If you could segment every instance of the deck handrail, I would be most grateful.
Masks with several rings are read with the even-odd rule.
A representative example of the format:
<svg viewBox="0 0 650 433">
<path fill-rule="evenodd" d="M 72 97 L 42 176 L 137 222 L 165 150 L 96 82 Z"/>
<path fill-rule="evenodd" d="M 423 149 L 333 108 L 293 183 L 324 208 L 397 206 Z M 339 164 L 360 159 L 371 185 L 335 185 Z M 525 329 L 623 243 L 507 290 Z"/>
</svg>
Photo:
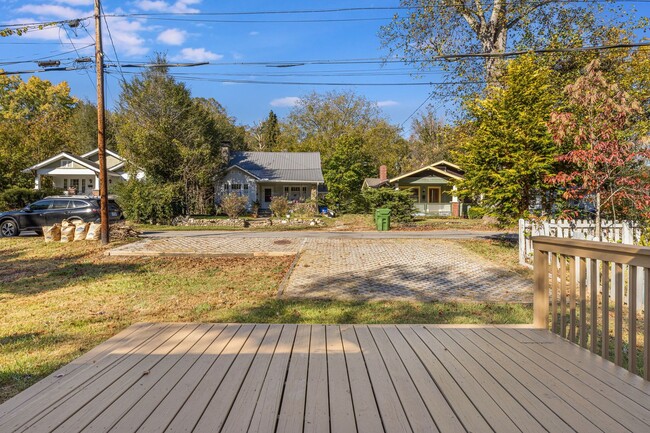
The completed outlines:
<svg viewBox="0 0 650 433">
<path fill-rule="evenodd" d="M 650 380 L 650 247 L 616 244 L 593 241 L 538 236 L 532 238 L 534 249 L 534 327 L 549 329 L 553 332 L 596 353 L 607 359 L 612 358 L 618 366 L 626 364 L 624 346 L 627 342 L 627 367 L 630 372 L 638 373 L 637 350 L 637 306 L 636 301 L 638 290 L 643 293 L 643 376 L 646 380 Z M 610 330 L 611 312 L 613 312 L 613 336 Z M 629 329 L 625 339 L 624 321 Z M 610 302 L 613 298 L 614 306 L 610 312 Z M 610 345 L 610 338 L 613 339 L 613 354 Z M 638 283 L 640 275 L 642 283 L 640 288 Z M 638 268 L 644 268 L 641 276 Z M 627 314 L 623 313 L 627 303 Z"/>
</svg>

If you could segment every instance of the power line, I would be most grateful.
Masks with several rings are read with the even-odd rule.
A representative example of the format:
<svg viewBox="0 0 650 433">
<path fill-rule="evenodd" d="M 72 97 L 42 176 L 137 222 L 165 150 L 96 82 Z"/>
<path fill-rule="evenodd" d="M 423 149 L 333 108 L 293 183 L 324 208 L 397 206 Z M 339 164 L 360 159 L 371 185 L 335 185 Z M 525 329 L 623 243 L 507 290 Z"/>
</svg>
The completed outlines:
<svg viewBox="0 0 650 433">
<path fill-rule="evenodd" d="M 311 65 L 376 64 L 431 62 L 429 61 L 444 60 L 451 61 L 459 59 L 474 58 L 509 57 L 513 57 L 528 54 L 547 54 L 606 50 L 630 48 L 640 48 L 650 46 L 650 42 L 642 42 L 638 43 L 626 43 L 607 45 L 580 47 L 556 48 L 525 50 L 512 51 L 499 53 L 464 53 L 440 55 L 431 57 L 426 59 L 384 59 L 378 58 L 356 59 L 333 59 L 266 61 L 236 62 L 203 62 L 202 64 L 214 66 L 262 66 L 284 68 Z M 122 67 L 135 68 L 152 66 L 152 63 L 140 62 L 132 62 Z"/>
<path fill-rule="evenodd" d="M 69 34 L 65 25 L 61 25 L 59 30 L 59 34 L 60 36 L 60 31 L 62 27 L 64 31 L 69 40 L 72 45 L 73 48 L 79 59 L 80 58 L 82 57 L 78 51 L 72 39 Z M 91 84 L 93 87 L 95 83 L 93 81 L 89 73 L 87 68 L 84 68 L 84 69 L 89 80 Z"/>
<path fill-rule="evenodd" d="M 255 20 L 239 20 L 188 18 L 170 18 L 154 16 L 149 16 L 145 17 L 140 17 L 150 20 L 162 21 L 191 22 L 228 23 L 241 23 L 245 24 L 266 23 L 320 23 L 343 22 L 358 22 L 381 21 L 387 21 L 392 19 L 392 17 L 355 18 L 307 19 L 277 19 Z M 109 19 L 116 16 L 108 15 Z M 134 18 L 138 18 L 138 16 L 133 16 Z"/>
<path fill-rule="evenodd" d="M 409 120 L 433 97 L 434 93 L 430 93 L 427 97 L 411 114 L 400 124 L 400 128 L 402 128 L 408 121 Z"/>
<path fill-rule="evenodd" d="M 36 63 L 39 61 L 44 60 L 51 59 L 58 56 L 77 52 L 77 49 L 66 51 L 47 56 L 42 57 L 30 60 L 18 61 L 0 61 L 0 65 L 11 65 L 15 64 Z M 77 48 L 80 50 L 90 47 L 94 46 L 94 44 L 90 44 Z M 58 60 L 75 60 L 68 58 L 66 59 L 55 59 Z"/>
<path fill-rule="evenodd" d="M 116 63 L 117 63 L 120 74 L 122 77 L 123 82 L 126 82 L 119 59 L 114 42 L 112 36 L 110 28 L 107 21 L 106 16 L 103 9 L 103 4 L 101 7 L 101 11 L 103 16 L 104 22 L 106 26 L 113 51 L 115 55 Z"/>
</svg>

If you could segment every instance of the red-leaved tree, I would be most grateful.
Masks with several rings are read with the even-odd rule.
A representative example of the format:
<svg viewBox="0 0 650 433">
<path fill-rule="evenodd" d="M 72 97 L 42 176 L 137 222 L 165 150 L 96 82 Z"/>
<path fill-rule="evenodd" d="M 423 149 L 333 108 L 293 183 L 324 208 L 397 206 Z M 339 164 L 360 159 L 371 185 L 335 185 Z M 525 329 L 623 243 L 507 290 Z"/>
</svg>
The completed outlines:
<svg viewBox="0 0 650 433">
<path fill-rule="evenodd" d="M 647 163 L 650 153 L 639 137 L 631 133 L 631 126 L 642 112 L 640 104 L 615 84 L 608 83 L 599 68 L 599 63 L 596 59 L 587 66 L 585 74 L 565 89 L 569 102 L 563 111 L 552 113 L 548 126 L 555 142 L 565 153 L 557 157 L 563 168 L 556 175 L 548 177 L 547 181 L 564 189 L 564 199 L 582 200 L 593 203 L 595 210 L 596 237 L 600 239 L 602 210 L 610 210 L 613 217 L 650 216 L 650 186 Z"/>
</svg>

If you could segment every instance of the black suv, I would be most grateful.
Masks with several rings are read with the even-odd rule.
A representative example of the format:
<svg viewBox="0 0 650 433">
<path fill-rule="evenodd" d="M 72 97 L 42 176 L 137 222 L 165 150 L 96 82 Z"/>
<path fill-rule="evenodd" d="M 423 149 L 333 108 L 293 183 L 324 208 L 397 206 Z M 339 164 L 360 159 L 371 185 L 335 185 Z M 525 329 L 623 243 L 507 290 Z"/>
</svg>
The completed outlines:
<svg viewBox="0 0 650 433">
<path fill-rule="evenodd" d="M 33 231 L 42 234 L 42 227 L 60 223 L 64 220 L 72 222 L 100 222 L 100 201 L 98 197 L 86 196 L 51 196 L 33 203 L 20 210 L 0 213 L 0 237 L 7 237 L 18 236 L 21 231 Z M 114 200 L 109 200 L 109 221 L 114 222 L 124 218 L 122 211 Z"/>
</svg>

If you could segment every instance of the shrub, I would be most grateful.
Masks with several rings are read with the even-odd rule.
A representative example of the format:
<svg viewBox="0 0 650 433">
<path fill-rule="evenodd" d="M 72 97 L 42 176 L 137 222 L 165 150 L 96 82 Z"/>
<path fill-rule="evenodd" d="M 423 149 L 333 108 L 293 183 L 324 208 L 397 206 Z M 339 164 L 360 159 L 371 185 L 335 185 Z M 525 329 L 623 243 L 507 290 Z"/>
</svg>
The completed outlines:
<svg viewBox="0 0 650 433">
<path fill-rule="evenodd" d="M 314 217 L 317 213 L 317 207 L 315 202 L 309 201 L 295 203 L 292 207 L 293 214 L 300 218 L 309 218 Z"/>
<path fill-rule="evenodd" d="M 480 219 L 486 214 L 486 210 L 483 208 L 479 206 L 470 206 L 467 212 L 467 215 L 469 219 Z"/>
<path fill-rule="evenodd" d="M 378 208 L 386 208 L 391 209 L 391 219 L 398 222 L 409 222 L 413 220 L 413 215 L 415 211 L 414 204 L 414 200 L 410 191 L 402 190 L 396 190 L 389 188 L 381 188 L 373 189 L 369 188 L 364 190 L 362 194 L 369 207 L 372 212 Z"/>
<path fill-rule="evenodd" d="M 230 219 L 235 219 L 241 216 L 246 210 L 248 202 L 248 196 L 242 196 L 235 193 L 231 193 L 222 197 L 220 205 L 222 212 L 226 214 Z"/>
<path fill-rule="evenodd" d="M 58 189 L 45 189 L 37 190 L 28 188 L 16 187 L 10 187 L 2 192 L 0 195 L 0 211 L 20 209 L 33 202 L 48 196 L 62 194 L 62 190 Z"/>
<path fill-rule="evenodd" d="M 279 217 L 283 217 L 287 215 L 289 211 L 289 203 L 286 197 L 282 196 L 273 196 L 271 202 L 270 209 L 274 216 Z"/>
<path fill-rule="evenodd" d="M 182 202 L 179 187 L 175 184 L 159 184 L 151 181 L 132 179 L 128 181 L 120 184 L 115 187 L 118 203 L 122 208 L 127 219 L 139 223 L 159 224 L 160 223 L 170 223 L 173 218 L 182 214 Z"/>
</svg>

